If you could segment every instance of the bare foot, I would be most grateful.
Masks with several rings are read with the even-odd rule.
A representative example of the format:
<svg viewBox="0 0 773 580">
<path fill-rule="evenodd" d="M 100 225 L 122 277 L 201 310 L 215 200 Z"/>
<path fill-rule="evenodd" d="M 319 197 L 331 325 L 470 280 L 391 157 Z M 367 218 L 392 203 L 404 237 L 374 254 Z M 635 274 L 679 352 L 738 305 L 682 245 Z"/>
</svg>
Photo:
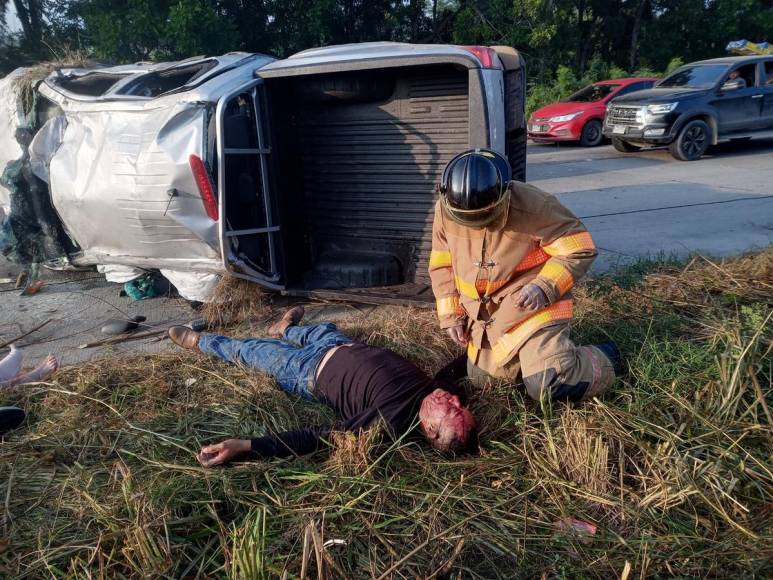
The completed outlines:
<svg viewBox="0 0 773 580">
<path fill-rule="evenodd" d="M 37 382 L 43 380 L 53 374 L 58 368 L 59 364 L 57 359 L 53 355 L 49 354 L 45 360 L 37 367 L 31 371 L 18 377 L 16 383 L 17 384 L 21 384 L 31 382 Z"/>
</svg>

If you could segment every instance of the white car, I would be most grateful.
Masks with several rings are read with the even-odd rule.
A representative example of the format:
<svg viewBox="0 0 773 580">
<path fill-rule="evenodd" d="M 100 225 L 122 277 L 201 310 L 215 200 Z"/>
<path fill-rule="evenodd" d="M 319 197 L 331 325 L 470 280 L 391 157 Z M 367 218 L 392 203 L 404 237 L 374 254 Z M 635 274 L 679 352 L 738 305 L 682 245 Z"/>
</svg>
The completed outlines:
<svg viewBox="0 0 773 580">
<path fill-rule="evenodd" d="M 430 300 L 427 269 L 435 188 L 446 161 L 464 149 L 483 146 L 506 154 L 511 161 L 515 179 L 525 180 L 526 134 L 524 120 L 525 68 L 521 57 L 513 48 L 366 43 L 307 50 L 280 61 L 260 54 L 235 53 L 171 63 L 57 70 L 36 86 L 35 120 L 25 138 L 21 116 L 0 144 L 1 166 L 29 163 L 30 170 L 46 184 L 55 217 L 67 239 L 60 244 L 74 265 L 98 265 L 115 279 L 132 276 L 144 269 L 159 269 L 189 299 L 205 299 L 213 281 L 224 272 L 288 294 L 311 294 L 379 302 L 424 302 Z M 0 194 L 0 205 L 12 213 L 12 196 L 36 189 L 19 181 Z M 0 101 L 12 97 L 0 87 Z"/>
</svg>

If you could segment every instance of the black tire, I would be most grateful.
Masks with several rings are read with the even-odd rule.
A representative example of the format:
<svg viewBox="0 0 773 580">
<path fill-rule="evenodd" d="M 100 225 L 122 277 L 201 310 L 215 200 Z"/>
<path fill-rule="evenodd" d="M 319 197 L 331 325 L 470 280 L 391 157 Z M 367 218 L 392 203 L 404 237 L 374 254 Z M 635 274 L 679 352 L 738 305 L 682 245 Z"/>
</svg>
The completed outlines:
<svg viewBox="0 0 773 580">
<path fill-rule="evenodd" d="M 594 119 L 587 122 L 582 129 L 580 141 L 580 145 L 584 147 L 594 147 L 600 145 L 603 139 L 602 126 L 601 121 Z"/>
<path fill-rule="evenodd" d="M 709 126 L 702 120 L 696 119 L 689 122 L 683 127 L 675 140 L 669 145 L 669 149 L 673 157 L 678 160 L 685 161 L 691 161 L 699 159 L 705 152 L 709 145 L 711 140 L 711 132 Z"/>
<path fill-rule="evenodd" d="M 615 150 L 625 153 L 629 153 L 639 151 L 641 147 L 622 140 L 616 137 L 612 137 L 612 144 Z"/>
</svg>

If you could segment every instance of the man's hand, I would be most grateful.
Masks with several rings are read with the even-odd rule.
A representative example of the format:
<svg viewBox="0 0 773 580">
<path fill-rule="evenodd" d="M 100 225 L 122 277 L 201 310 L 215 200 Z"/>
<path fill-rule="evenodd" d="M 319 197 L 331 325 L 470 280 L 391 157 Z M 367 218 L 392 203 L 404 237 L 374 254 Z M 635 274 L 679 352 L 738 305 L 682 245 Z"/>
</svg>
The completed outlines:
<svg viewBox="0 0 773 580">
<path fill-rule="evenodd" d="M 462 324 L 446 329 L 449 336 L 452 340 L 454 342 L 460 346 L 466 347 L 468 340 L 468 333 L 465 325 Z"/>
<path fill-rule="evenodd" d="M 228 439 L 223 442 L 203 447 L 197 456 L 197 458 L 201 465 L 205 467 L 211 467 L 224 464 L 231 461 L 238 456 L 251 450 L 251 441 L 248 439 Z"/>
<path fill-rule="evenodd" d="M 545 307 L 548 302 L 546 295 L 536 284 L 529 283 L 520 290 L 515 299 L 515 303 L 516 307 L 527 310 L 537 310 Z"/>
</svg>

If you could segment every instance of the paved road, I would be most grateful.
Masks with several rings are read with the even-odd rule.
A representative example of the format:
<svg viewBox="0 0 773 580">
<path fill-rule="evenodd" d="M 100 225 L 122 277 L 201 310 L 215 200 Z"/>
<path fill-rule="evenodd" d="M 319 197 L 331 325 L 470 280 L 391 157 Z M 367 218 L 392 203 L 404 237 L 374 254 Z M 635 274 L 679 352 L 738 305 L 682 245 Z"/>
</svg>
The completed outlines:
<svg viewBox="0 0 773 580">
<path fill-rule="evenodd" d="M 600 256 L 595 265 L 597 270 L 632 261 L 639 257 L 664 255 L 684 256 L 694 250 L 714 256 L 729 256 L 751 249 L 768 247 L 773 241 L 773 139 L 720 145 L 699 161 L 679 162 L 664 149 L 627 154 L 616 152 L 610 145 L 593 148 L 530 144 L 528 152 L 527 180 L 554 194 L 583 220 L 600 248 Z"/>
</svg>

